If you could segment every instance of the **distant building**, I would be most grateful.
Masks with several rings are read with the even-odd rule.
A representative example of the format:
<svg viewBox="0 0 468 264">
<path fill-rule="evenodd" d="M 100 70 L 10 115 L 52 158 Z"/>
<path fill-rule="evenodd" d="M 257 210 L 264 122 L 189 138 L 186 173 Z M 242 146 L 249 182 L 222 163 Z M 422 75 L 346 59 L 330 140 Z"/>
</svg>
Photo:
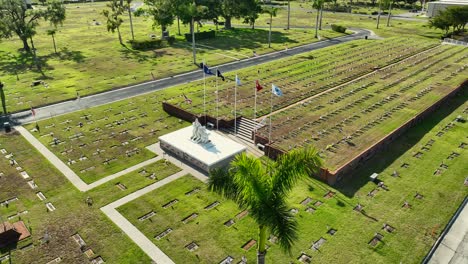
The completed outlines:
<svg viewBox="0 0 468 264">
<path fill-rule="evenodd" d="M 444 10 L 448 7 L 453 6 L 468 6 L 468 0 L 439 0 L 441 1 L 430 2 L 428 3 L 428 7 L 426 15 L 430 17 L 436 16 L 440 11 Z"/>
</svg>

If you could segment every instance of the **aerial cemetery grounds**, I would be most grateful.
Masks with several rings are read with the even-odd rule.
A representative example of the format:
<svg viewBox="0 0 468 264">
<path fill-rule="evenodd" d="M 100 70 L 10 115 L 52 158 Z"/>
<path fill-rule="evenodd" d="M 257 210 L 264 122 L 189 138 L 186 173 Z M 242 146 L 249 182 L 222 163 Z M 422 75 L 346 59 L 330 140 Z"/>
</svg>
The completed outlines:
<svg viewBox="0 0 468 264">
<path fill-rule="evenodd" d="M 319 40 L 311 37 L 310 13 L 300 2 L 292 1 L 295 29 L 283 30 L 287 13 L 281 8 L 273 21 L 272 48 L 266 43 L 271 16 L 261 13 L 254 29 L 239 26 L 232 30 L 219 30 L 210 23 L 203 23 L 202 31 L 216 30 L 216 39 L 198 41 L 197 56 L 214 73 L 228 63 L 251 61 L 255 65 L 222 72 L 223 78 L 204 73 L 192 61 L 191 43 L 176 34 L 174 43 L 164 48 L 142 51 L 117 43 L 117 36 L 107 32 L 102 12 L 106 3 L 67 4 L 67 19 L 56 36 L 59 52 L 55 53 L 42 23 L 35 41 L 43 74 L 31 68 L 32 57 L 16 57 L 18 39 L 1 40 L 0 68 L 8 112 L 27 116 L 50 110 L 43 106 L 71 100 L 80 110 L 47 115 L 25 124 L 15 123 L 11 132 L 0 131 L 0 264 L 14 263 L 252 263 L 256 261 L 259 242 L 258 226 L 252 213 L 208 188 L 209 174 L 191 165 L 187 153 L 178 157 L 163 147 L 163 137 L 181 131 L 203 129 L 203 145 L 191 138 L 192 145 L 219 157 L 222 149 L 208 140 L 215 134 L 227 146 L 232 141 L 267 167 L 281 154 L 307 147 L 316 148 L 323 163 L 319 173 L 298 182 L 286 198 L 287 210 L 297 222 L 297 237 L 290 252 L 285 252 L 274 234 L 268 233 L 266 263 L 419 263 L 428 253 L 444 231 L 447 224 L 468 194 L 468 152 L 468 47 L 440 44 L 438 31 L 417 20 L 392 20 L 392 26 L 378 29 L 368 37 L 341 43 L 338 38 L 358 34 L 350 29 L 342 34 L 329 29 L 330 23 L 346 23 L 355 27 L 375 29 L 375 17 L 326 12 Z M 81 106 L 81 98 L 106 96 L 103 92 L 148 81 L 167 78 L 197 70 L 199 78 L 134 96 L 125 96 L 111 103 Z M 147 17 L 134 17 L 135 33 L 150 38 L 156 31 Z M 293 55 L 290 51 L 299 46 L 320 41 L 330 46 Z M 262 60 L 273 51 L 284 55 L 281 59 Z M 14 243 L 5 244 L 7 233 L 15 235 Z M 360 8 L 356 12 L 374 12 L 375 8 Z M 178 29 L 175 23 L 168 28 L 174 35 Z M 189 31 L 188 25 L 181 25 L 182 34 Z M 279 87 L 281 94 L 272 94 L 273 87 Z M 126 27 L 121 32 L 128 36 L 130 30 Z M 241 20 L 233 18 L 233 24 L 242 24 Z"/>
</svg>

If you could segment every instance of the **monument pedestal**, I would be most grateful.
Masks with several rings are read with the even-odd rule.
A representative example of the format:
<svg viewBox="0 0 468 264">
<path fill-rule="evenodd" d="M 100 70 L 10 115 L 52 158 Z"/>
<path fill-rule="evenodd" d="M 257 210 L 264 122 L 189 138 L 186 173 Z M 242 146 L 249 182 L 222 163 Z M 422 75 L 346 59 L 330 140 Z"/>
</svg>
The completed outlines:
<svg viewBox="0 0 468 264">
<path fill-rule="evenodd" d="M 224 136 L 213 131 L 209 135 L 209 142 L 205 143 L 197 143 L 191 140 L 193 133 L 193 126 L 187 127 L 159 137 L 161 149 L 173 155 L 206 173 L 216 168 L 226 167 L 236 155 L 246 151 L 246 147 Z"/>
</svg>

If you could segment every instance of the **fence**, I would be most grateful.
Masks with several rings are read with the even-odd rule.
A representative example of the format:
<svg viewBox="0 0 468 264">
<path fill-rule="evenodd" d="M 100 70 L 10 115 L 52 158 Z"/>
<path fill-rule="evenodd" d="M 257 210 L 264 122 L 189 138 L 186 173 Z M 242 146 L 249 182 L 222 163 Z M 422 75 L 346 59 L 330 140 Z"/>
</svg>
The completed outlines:
<svg viewBox="0 0 468 264">
<path fill-rule="evenodd" d="M 455 45 L 459 45 L 463 46 L 468 47 L 468 42 L 461 41 L 449 38 L 444 38 L 443 41 L 443 43 Z"/>
</svg>

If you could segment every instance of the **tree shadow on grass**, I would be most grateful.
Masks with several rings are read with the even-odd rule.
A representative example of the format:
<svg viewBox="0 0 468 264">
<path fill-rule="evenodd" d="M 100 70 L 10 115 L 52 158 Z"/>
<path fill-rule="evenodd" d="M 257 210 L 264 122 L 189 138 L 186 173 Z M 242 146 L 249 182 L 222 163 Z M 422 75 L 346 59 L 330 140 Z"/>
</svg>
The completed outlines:
<svg viewBox="0 0 468 264">
<path fill-rule="evenodd" d="M 77 63 L 82 63 L 85 58 L 81 51 L 72 51 L 67 48 L 63 48 L 59 53 L 53 53 L 46 55 L 41 56 L 37 56 L 37 62 L 36 62 L 32 53 L 28 52 L 22 52 L 15 55 L 8 52 L 0 51 L 0 70 L 10 75 L 15 75 L 24 73 L 28 71 L 32 71 L 36 73 L 39 73 L 43 76 L 38 79 L 53 79 L 53 78 L 44 74 L 44 70 L 50 71 L 55 69 L 47 62 L 52 58 L 56 58 L 62 61 L 73 61 Z M 39 69 L 37 66 L 38 63 Z"/>
<path fill-rule="evenodd" d="M 268 38 L 269 30 L 263 29 L 235 28 L 231 30 L 223 30 L 217 32 L 217 37 L 213 40 L 203 40 L 198 43 L 200 43 L 212 46 L 216 48 L 230 50 L 240 50 L 241 48 L 245 48 L 254 49 L 262 47 L 268 44 Z M 271 38 L 271 43 L 276 44 L 297 43 L 297 41 L 290 38 L 284 33 L 276 31 L 272 31 Z"/>
<path fill-rule="evenodd" d="M 65 61 L 72 61 L 78 63 L 82 63 L 86 57 L 83 55 L 81 51 L 74 51 L 70 50 L 67 48 L 62 48 L 61 51 L 56 54 L 52 54 L 51 58 L 52 57 L 56 57 L 60 60 Z"/>
<path fill-rule="evenodd" d="M 137 61 L 140 62 L 144 62 L 149 61 L 152 57 L 149 55 L 137 50 L 130 49 L 127 47 L 123 48 L 125 49 L 120 49 L 120 52 L 124 58 L 128 59 L 132 59 Z"/>
<path fill-rule="evenodd" d="M 468 84 L 456 96 L 442 106 L 432 114 L 421 122 L 407 131 L 386 148 L 382 151 L 360 165 L 354 172 L 333 187 L 348 197 L 353 197 L 357 191 L 369 182 L 369 176 L 373 173 L 379 173 L 384 170 L 399 158 L 407 151 L 416 144 L 429 132 L 445 118 L 456 110 L 461 105 L 468 100 Z"/>
<path fill-rule="evenodd" d="M 238 28 L 234 28 L 229 30 L 221 30 L 216 32 L 216 37 L 213 39 L 208 39 L 196 41 L 199 44 L 223 50 L 236 50 L 236 51 L 247 48 L 254 50 L 268 45 L 268 36 L 269 30 L 261 29 Z M 297 43 L 297 41 L 289 38 L 284 32 L 272 31 L 271 44 L 280 43 Z M 171 47 L 176 47 L 191 51 L 192 49 L 190 45 L 175 45 Z M 188 44 L 192 43 L 183 41 L 184 43 Z"/>
</svg>

